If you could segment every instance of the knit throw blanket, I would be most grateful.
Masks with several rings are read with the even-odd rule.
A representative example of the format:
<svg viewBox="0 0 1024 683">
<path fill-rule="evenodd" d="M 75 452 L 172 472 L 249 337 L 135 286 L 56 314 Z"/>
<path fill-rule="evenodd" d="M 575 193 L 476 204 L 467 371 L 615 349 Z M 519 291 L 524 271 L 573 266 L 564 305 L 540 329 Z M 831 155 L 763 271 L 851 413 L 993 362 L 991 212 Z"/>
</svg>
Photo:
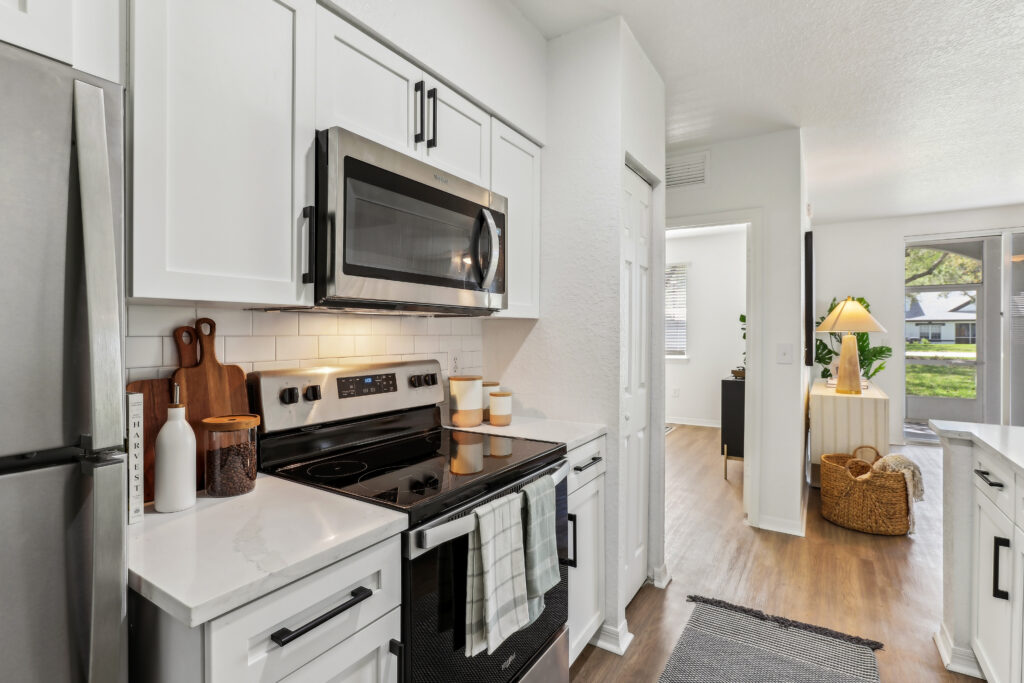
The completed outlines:
<svg viewBox="0 0 1024 683">
<path fill-rule="evenodd" d="M 922 501 L 924 497 L 924 487 L 921 471 L 917 464 L 905 456 L 898 454 L 891 454 L 880 458 L 873 463 L 872 470 L 880 472 L 902 472 L 906 481 L 908 510 L 909 514 L 909 533 L 913 534 L 915 530 L 914 501 Z"/>
</svg>

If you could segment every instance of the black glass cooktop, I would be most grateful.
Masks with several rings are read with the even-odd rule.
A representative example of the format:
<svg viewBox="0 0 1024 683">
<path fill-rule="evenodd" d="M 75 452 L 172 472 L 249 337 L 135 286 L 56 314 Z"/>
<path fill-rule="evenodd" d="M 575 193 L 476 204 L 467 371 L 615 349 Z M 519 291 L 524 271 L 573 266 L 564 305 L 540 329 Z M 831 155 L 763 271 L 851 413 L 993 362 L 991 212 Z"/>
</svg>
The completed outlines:
<svg viewBox="0 0 1024 683">
<path fill-rule="evenodd" d="M 564 456 L 565 446 L 561 444 L 443 429 L 325 456 L 285 465 L 272 470 L 275 475 L 408 512 L 411 525 L 430 518 L 471 498 L 501 487 Z"/>
</svg>

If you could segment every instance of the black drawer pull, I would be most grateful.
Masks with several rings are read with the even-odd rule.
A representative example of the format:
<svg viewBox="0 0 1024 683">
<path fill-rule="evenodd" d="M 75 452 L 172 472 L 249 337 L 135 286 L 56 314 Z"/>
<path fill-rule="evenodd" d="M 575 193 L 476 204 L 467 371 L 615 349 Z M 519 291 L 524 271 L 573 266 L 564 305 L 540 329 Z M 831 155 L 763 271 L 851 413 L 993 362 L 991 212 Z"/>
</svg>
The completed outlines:
<svg viewBox="0 0 1024 683">
<path fill-rule="evenodd" d="M 577 472 L 582 472 L 591 467 L 597 464 L 604 459 L 600 456 L 594 456 L 587 464 L 583 465 L 578 465 L 573 468 Z"/>
<path fill-rule="evenodd" d="M 1006 538 L 997 536 L 993 538 L 994 543 L 993 550 L 993 584 L 992 593 L 993 597 L 998 599 L 1009 600 L 1009 592 L 999 588 L 1000 580 L 1000 555 L 999 551 L 1001 547 L 1010 548 L 1010 540 Z"/>
<path fill-rule="evenodd" d="M 419 130 L 414 135 L 414 142 L 419 143 L 425 141 L 425 132 L 426 128 L 425 119 L 425 112 L 426 108 L 425 99 L 425 82 L 421 80 L 415 83 L 414 90 L 419 97 Z"/>
<path fill-rule="evenodd" d="M 427 91 L 427 99 L 431 101 L 432 111 L 432 134 L 426 143 L 428 148 L 433 148 L 437 146 L 437 88 L 432 88 Z"/>
<path fill-rule="evenodd" d="M 316 237 L 315 206 L 305 206 L 302 211 L 302 216 L 307 222 L 309 236 L 308 251 L 308 261 L 307 272 L 303 273 L 302 280 L 303 284 L 315 283 L 316 263 Z"/>
<path fill-rule="evenodd" d="M 270 636 L 272 641 L 280 646 L 284 646 L 314 629 L 372 596 L 374 591 L 361 585 L 351 592 L 351 598 L 345 602 L 293 631 L 285 627 L 276 631 Z"/>
<path fill-rule="evenodd" d="M 397 657 L 397 683 L 404 683 L 405 679 L 405 672 L 404 651 L 405 647 L 403 643 L 395 639 L 391 639 L 389 643 L 389 652 Z"/>
<path fill-rule="evenodd" d="M 991 487 L 1000 488 L 1000 489 L 1004 488 L 1004 484 L 1001 482 L 993 480 L 989 478 L 990 472 L 983 470 L 979 469 L 975 469 L 974 473 L 978 476 L 987 484 Z"/>
<path fill-rule="evenodd" d="M 572 524 L 572 537 L 573 557 L 560 560 L 560 564 L 575 568 L 577 567 L 578 544 L 577 537 L 577 516 L 570 512 L 567 516 L 568 522 Z"/>
</svg>

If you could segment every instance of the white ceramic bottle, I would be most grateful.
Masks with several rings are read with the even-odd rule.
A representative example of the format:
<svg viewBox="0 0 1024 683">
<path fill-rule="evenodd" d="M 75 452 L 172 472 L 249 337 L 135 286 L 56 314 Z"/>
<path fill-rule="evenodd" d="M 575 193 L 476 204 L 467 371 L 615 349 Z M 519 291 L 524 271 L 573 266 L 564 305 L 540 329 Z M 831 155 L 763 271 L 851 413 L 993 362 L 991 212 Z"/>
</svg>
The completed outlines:
<svg viewBox="0 0 1024 683">
<path fill-rule="evenodd" d="M 185 418 L 185 406 L 179 402 L 179 386 L 174 384 L 174 402 L 169 406 L 167 420 L 157 435 L 155 445 L 154 496 L 154 507 L 159 512 L 175 512 L 191 508 L 195 503 L 196 495 L 196 441 L 195 434 Z"/>
</svg>

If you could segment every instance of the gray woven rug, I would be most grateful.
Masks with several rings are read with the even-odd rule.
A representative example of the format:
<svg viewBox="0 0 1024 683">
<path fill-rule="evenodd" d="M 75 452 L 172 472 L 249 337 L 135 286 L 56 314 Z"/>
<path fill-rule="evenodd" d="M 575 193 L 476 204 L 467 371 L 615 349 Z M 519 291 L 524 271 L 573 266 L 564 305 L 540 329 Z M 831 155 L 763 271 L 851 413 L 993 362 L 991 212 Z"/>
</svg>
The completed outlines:
<svg viewBox="0 0 1024 683">
<path fill-rule="evenodd" d="M 697 604 L 659 679 L 659 683 L 752 683 L 756 682 L 801 683 L 856 683 L 880 681 L 874 650 L 883 648 L 881 643 L 778 617 L 718 600 L 688 595 L 688 600 Z"/>
</svg>

